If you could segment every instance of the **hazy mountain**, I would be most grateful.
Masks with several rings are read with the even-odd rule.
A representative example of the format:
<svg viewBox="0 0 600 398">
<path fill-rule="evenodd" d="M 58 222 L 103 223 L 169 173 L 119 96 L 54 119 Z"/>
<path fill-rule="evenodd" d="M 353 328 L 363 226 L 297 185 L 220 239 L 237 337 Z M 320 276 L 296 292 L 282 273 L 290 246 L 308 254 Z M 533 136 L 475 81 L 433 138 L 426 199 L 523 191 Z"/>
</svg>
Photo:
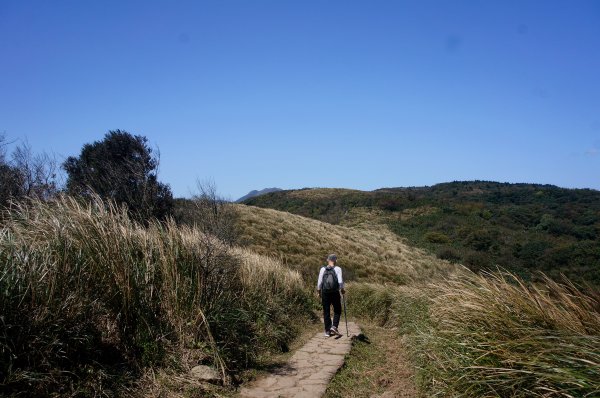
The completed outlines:
<svg viewBox="0 0 600 398">
<path fill-rule="evenodd" d="M 244 196 L 240 198 L 236 201 L 236 203 L 240 203 L 248 199 L 266 194 L 274 192 L 282 191 L 282 189 L 278 188 L 266 188 L 264 189 L 259 191 L 257 190 L 253 190 Z"/>
</svg>

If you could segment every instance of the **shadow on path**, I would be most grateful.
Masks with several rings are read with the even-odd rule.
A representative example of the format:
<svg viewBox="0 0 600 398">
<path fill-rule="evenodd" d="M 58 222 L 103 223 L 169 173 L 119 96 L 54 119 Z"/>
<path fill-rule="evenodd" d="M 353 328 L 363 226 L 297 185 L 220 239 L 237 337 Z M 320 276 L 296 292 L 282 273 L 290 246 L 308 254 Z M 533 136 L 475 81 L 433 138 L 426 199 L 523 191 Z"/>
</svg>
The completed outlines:
<svg viewBox="0 0 600 398">
<path fill-rule="evenodd" d="M 270 375 L 253 383 L 240 391 L 240 398 L 271 398 L 275 397 L 288 398 L 317 398 L 322 396 L 325 392 L 329 382 L 344 362 L 345 355 L 349 353 L 354 338 L 366 338 L 361 332 L 360 328 L 353 322 L 348 322 L 349 337 L 341 336 L 334 338 L 325 338 L 321 332 L 317 334 L 302 347 L 298 349 L 285 365 L 273 369 Z"/>
</svg>

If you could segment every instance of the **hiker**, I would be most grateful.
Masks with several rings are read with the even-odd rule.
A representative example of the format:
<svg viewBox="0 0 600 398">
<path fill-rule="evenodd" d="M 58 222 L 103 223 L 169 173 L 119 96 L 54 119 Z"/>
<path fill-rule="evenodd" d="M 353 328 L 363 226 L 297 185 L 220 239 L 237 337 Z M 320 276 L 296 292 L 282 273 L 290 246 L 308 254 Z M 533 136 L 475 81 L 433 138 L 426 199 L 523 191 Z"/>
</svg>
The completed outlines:
<svg viewBox="0 0 600 398">
<path fill-rule="evenodd" d="M 342 308 L 340 298 L 340 292 L 345 295 L 344 285 L 341 268 L 336 265 L 337 257 L 335 254 L 330 254 L 327 258 L 327 265 L 320 268 L 317 286 L 317 292 L 322 301 L 325 332 L 326 337 L 337 335 L 342 336 L 338 329 Z M 330 308 L 332 304 L 334 308 L 334 312 L 333 323 L 330 314 Z"/>
</svg>

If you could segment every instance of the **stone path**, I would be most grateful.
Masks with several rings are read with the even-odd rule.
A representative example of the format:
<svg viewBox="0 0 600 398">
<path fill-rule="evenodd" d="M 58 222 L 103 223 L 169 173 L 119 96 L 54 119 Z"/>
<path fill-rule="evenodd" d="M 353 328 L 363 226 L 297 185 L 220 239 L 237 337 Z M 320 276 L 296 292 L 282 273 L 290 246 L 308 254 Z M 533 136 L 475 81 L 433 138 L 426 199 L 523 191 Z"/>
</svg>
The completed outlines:
<svg viewBox="0 0 600 398">
<path fill-rule="evenodd" d="M 352 337 L 360 335 L 360 328 L 353 322 L 348 322 L 349 337 L 344 336 L 337 338 L 332 337 L 326 338 L 321 331 L 316 335 L 301 348 L 295 352 L 286 365 L 264 378 L 257 381 L 252 385 L 241 390 L 240 397 L 245 398 L 319 398 L 325 393 L 328 383 L 343 364 L 345 355 L 350 351 Z M 346 333 L 345 325 L 340 324 L 340 332 Z"/>
</svg>

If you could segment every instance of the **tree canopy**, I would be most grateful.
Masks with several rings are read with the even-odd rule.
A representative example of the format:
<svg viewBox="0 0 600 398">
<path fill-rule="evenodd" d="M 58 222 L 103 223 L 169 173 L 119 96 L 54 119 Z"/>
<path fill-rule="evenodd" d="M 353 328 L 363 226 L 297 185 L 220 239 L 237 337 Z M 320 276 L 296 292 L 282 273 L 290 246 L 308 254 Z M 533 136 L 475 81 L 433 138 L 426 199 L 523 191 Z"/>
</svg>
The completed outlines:
<svg viewBox="0 0 600 398">
<path fill-rule="evenodd" d="M 159 182 L 157 177 L 159 162 L 158 157 L 149 146 L 147 138 L 143 136 L 133 135 L 121 129 L 107 132 L 103 140 L 84 145 L 78 157 L 70 157 L 64 162 L 63 167 L 68 175 L 66 187 L 68 192 L 75 195 L 88 198 L 95 194 L 120 204 L 126 204 L 132 214 L 139 220 L 146 220 L 152 217 L 163 219 L 172 213 L 173 205 L 173 199 L 170 187 L 166 184 Z"/>
</svg>

